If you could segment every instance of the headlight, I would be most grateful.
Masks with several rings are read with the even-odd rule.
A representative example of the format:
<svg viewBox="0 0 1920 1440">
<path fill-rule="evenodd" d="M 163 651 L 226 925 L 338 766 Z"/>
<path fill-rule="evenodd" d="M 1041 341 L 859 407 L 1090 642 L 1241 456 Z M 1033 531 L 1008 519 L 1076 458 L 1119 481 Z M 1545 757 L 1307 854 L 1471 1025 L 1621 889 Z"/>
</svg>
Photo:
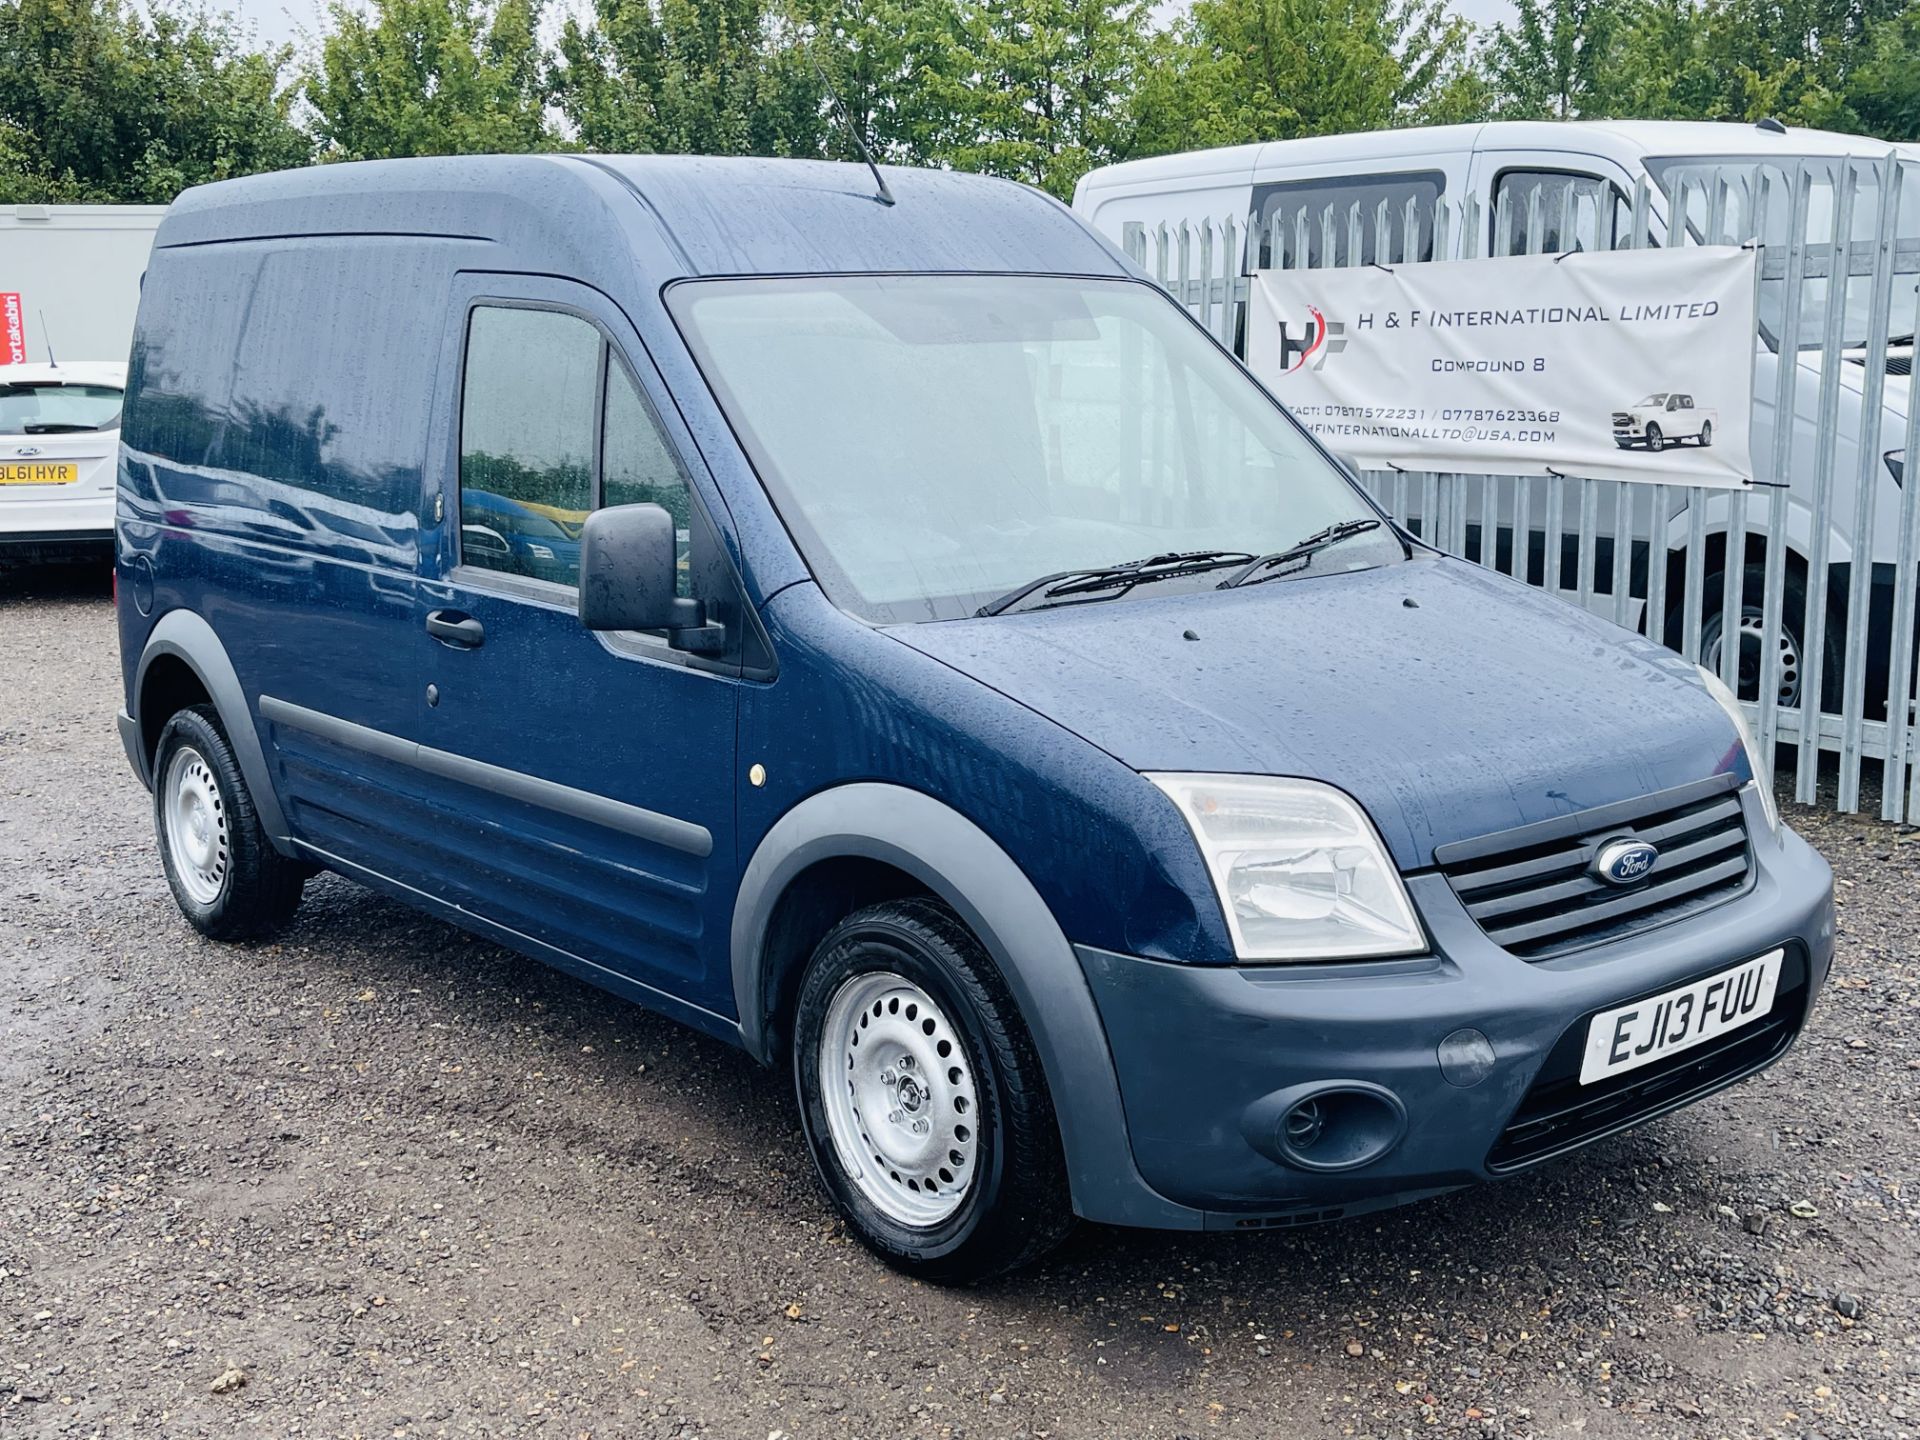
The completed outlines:
<svg viewBox="0 0 1920 1440">
<path fill-rule="evenodd" d="M 1734 694 L 1714 672 L 1704 667 L 1699 667 L 1699 672 L 1707 689 L 1725 710 L 1736 729 L 1746 752 L 1770 833 L 1778 834 L 1780 818 L 1773 792 L 1771 774 L 1765 764 L 1763 754 L 1749 725 L 1742 706 Z"/>
<path fill-rule="evenodd" d="M 554 552 L 550 547 L 536 542 L 529 542 L 527 547 L 530 555 L 534 558 L 544 560 L 550 560 L 554 558 Z"/>
<path fill-rule="evenodd" d="M 1903 485 L 1906 455 L 1904 449 L 1885 452 L 1883 460 L 1897 484 Z"/>
<path fill-rule="evenodd" d="M 1371 957 L 1426 952 L 1427 946 L 1400 878 L 1367 816 L 1347 795 L 1329 786 L 1306 780 L 1248 776 L 1166 773 L 1146 776 L 1176 803 L 1195 835 L 1224 909 L 1237 956 L 1241 960 L 1298 960 Z"/>
</svg>

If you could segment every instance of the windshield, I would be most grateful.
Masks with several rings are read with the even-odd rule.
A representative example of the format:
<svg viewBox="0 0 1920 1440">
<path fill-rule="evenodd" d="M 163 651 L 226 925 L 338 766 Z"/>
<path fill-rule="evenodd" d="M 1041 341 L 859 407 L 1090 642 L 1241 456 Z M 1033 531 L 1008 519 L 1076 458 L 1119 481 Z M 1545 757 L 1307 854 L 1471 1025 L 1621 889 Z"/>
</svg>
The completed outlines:
<svg viewBox="0 0 1920 1440">
<path fill-rule="evenodd" d="M 37 434 L 105 430 L 117 424 L 122 402 L 123 390 L 109 386 L 48 382 L 0 383 L 0 434 Z"/>
<path fill-rule="evenodd" d="M 1800 237 L 1813 246 L 1831 245 L 1844 165 L 1852 164 L 1857 181 L 1850 226 L 1852 241 L 1874 241 L 1880 217 L 1877 157 L 1867 154 L 1849 158 L 1832 156 L 1766 158 L 1693 156 L 1650 158 L 1645 163 L 1656 184 L 1670 197 L 1669 206 L 1680 213 L 1691 236 L 1698 242 L 1745 244 L 1759 237 L 1765 244 L 1785 244 L 1792 228 L 1793 184 L 1796 172 L 1804 164 L 1810 177 L 1806 221 Z M 1864 346 L 1871 322 L 1871 276 L 1857 275 L 1840 282 L 1842 349 Z M 1823 347 L 1832 286 L 1825 276 L 1804 280 L 1794 347 L 1803 350 Z M 1920 239 L 1920 162 L 1903 161 L 1897 195 L 1896 239 Z M 1786 280 L 1762 280 L 1758 292 L 1758 319 L 1764 341 L 1774 351 L 1780 350 L 1785 317 Z M 1712 237 L 1714 195 L 1723 183 L 1722 220 Z M 1896 334 L 1908 327 L 1895 323 Z"/>
<path fill-rule="evenodd" d="M 876 623 L 960 618 L 1041 575 L 1195 551 L 1276 552 L 1341 521 L 1378 515 L 1265 394 L 1162 293 L 1141 283 L 1060 277 L 917 275 L 699 281 L 675 285 L 668 298 L 702 368 L 808 562 L 836 604 Z M 1315 559 L 1313 574 L 1387 563 L 1403 553 L 1384 525 Z M 1137 590 L 1097 590 L 1088 601 L 1213 586 L 1224 572 L 1174 576 Z"/>
<path fill-rule="evenodd" d="M 1643 407 L 1662 406 L 1666 403 L 1667 397 L 1666 393 L 1662 392 L 1645 396 L 1634 402 L 1636 408 Z"/>
</svg>

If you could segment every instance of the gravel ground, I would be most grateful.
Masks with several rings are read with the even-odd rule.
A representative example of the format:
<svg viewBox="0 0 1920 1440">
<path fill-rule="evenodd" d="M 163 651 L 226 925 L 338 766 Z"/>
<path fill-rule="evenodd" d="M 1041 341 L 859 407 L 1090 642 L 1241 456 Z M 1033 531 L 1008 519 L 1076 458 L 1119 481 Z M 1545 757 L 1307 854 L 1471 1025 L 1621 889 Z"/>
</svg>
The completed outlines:
<svg viewBox="0 0 1920 1440">
<path fill-rule="evenodd" d="M 296 927 L 278 944 L 238 949 L 200 941 L 177 915 L 160 876 L 145 797 L 125 767 L 111 723 L 120 688 L 109 603 L 96 575 L 42 571 L 0 578 L 0 1435 L 738 1437 L 1400 1436 L 1438 1429 L 1515 1436 L 1914 1435 L 1920 1428 L 1914 1018 L 1920 853 L 1915 834 L 1866 821 L 1795 813 L 1841 875 L 1841 943 L 1834 978 L 1801 1045 L 1766 1076 L 1541 1172 L 1389 1214 L 1290 1234 L 1195 1238 L 1086 1227 L 1046 1265 L 979 1291 L 940 1291 L 890 1275 L 844 1235 L 813 1184 L 787 1087 L 736 1052 L 329 876 L 312 884 Z"/>
</svg>

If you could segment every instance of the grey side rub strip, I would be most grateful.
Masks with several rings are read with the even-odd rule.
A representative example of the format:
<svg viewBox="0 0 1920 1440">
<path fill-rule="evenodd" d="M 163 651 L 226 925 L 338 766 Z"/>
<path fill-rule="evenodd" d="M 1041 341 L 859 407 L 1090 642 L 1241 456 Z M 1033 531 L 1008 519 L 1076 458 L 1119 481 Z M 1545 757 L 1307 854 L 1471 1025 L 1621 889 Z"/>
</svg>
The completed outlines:
<svg viewBox="0 0 1920 1440">
<path fill-rule="evenodd" d="M 568 786 L 426 746 L 263 694 L 259 701 L 259 714 L 265 719 L 389 761 L 481 788 L 545 809 L 600 825 L 704 859 L 713 849 L 712 835 L 703 826 Z"/>
</svg>

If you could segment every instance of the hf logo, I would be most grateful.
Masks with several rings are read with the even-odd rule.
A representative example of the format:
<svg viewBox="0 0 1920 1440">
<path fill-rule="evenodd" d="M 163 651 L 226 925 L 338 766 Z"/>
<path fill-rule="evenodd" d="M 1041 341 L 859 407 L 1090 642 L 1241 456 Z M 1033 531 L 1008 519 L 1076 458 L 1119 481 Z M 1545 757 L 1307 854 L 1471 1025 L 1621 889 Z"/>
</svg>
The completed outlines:
<svg viewBox="0 0 1920 1440">
<path fill-rule="evenodd" d="M 1285 320 L 1278 322 L 1281 368 L 1284 373 L 1293 373 L 1309 366 L 1316 371 L 1324 369 L 1329 356 L 1343 351 L 1347 343 L 1344 336 L 1345 325 L 1341 322 L 1330 322 L 1317 307 L 1307 306 L 1310 319 L 1297 337 Z"/>
</svg>

